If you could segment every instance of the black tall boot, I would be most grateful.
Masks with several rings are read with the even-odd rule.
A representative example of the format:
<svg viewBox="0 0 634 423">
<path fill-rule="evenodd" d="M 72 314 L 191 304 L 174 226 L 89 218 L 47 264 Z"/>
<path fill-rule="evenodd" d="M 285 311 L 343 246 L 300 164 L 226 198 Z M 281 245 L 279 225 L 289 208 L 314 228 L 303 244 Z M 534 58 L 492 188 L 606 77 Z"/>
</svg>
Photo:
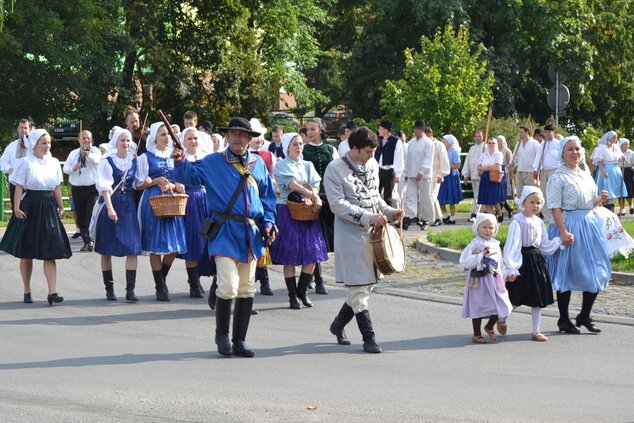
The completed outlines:
<svg viewBox="0 0 634 423">
<path fill-rule="evenodd" d="M 315 285 L 315 293 L 323 295 L 327 295 L 329 293 L 328 292 L 324 284 L 324 281 L 322 276 L 321 267 L 320 263 L 316 263 L 315 269 L 313 273 L 314 277 Z"/>
<path fill-rule="evenodd" d="M 285 280 L 288 292 L 290 307 L 292 309 L 302 309 L 298 299 L 297 294 L 297 284 L 295 276 L 291 277 L 286 277 Z"/>
<path fill-rule="evenodd" d="M 203 292 L 202 285 L 201 287 L 198 271 L 198 267 L 193 267 L 191 268 L 186 268 L 188 276 L 188 283 L 190 286 L 190 297 L 197 298 L 204 298 Z"/>
<path fill-rule="evenodd" d="M 215 341 L 217 348 L 219 354 L 225 356 L 232 356 L 232 349 L 229 337 L 229 328 L 231 313 L 232 299 L 224 299 L 217 297 L 215 309 L 216 325 Z"/>
<path fill-rule="evenodd" d="M 369 312 L 368 310 L 363 310 L 363 311 L 355 315 L 357 322 L 359 328 L 364 342 L 363 347 L 364 351 L 370 353 L 381 353 L 382 350 L 375 340 L 375 334 L 373 330 L 372 324 Z"/>
<path fill-rule="evenodd" d="M 105 284 L 106 295 L 106 299 L 109 301 L 117 301 L 117 298 L 114 292 L 113 275 L 112 270 L 105 270 L 107 271 L 102 271 L 104 286 Z"/>
<path fill-rule="evenodd" d="M 217 276 L 213 276 L 212 283 L 210 287 L 208 298 L 208 304 L 211 310 L 215 310 L 216 302 L 216 291 L 218 286 L 217 285 Z"/>
<path fill-rule="evenodd" d="M 253 297 L 248 298 L 237 298 L 235 303 L 234 314 L 232 338 L 233 347 L 232 345 L 233 354 L 242 357 L 253 357 L 255 354 L 247 345 L 245 341 L 250 320 L 253 303 Z"/>
<path fill-rule="evenodd" d="M 256 280 L 260 280 L 260 291 L 261 295 L 270 296 L 274 295 L 274 294 L 270 287 L 268 269 L 265 267 L 256 267 Z M 258 276 L 258 271 L 259 273 L 259 279 Z"/>
<path fill-rule="evenodd" d="M 590 317 L 591 310 L 598 293 L 594 293 L 583 291 L 582 306 L 580 314 L 576 318 L 576 326 L 578 327 L 583 326 L 591 332 L 595 333 L 599 333 L 602 331 L 594 326 Z"/>
<path fill-rule="evenodd" d="M 126 270 L 126 300 L 129 302 L 137 302 L 140 300 L 136 296 L 134 291 L 136 282 L 136 270 Z"/>
<path fill-rule="evenodd" d="M 350 306 L 346 303 L 345 301 L 338 314 L 333 321 L 330 327 L 330 332 L 335 335 L 339 344 L 344 345 L 349 345 L 351 344 L 347 337 L 344 329 L 347 324 L 351 321 L 354 316 L 354 312 Z"/>
<path fill-rule="evenodd" d="M 312 301 L 307 297 L 307 293 L 308 285 L 310 282 L 312 274 L 308 273 L 302 272 L 301 271 L 297 286 L 297 296 L 305 307 L 312 307 L 313 305 Z"/>
<path fill-rule="evenodd" d="M 575 328 L 569 317 L 569 306 L 571 295 L 571 291 L 567 291 L 563 292 L 556 291 L 556 295 L 557 301 L 560 317 L 557 323 L 560 332 L 564 332 L 568 334 L 578 334 L 581 332 Z"/>
<path fill-rule="evenodd" d="M 164 279 L 161 271 L 152 271 L 153 276 L 155 283 L 156 295 L 157 301 L 170 301 L 169 297 L 169 293 Z"/>
</svg>

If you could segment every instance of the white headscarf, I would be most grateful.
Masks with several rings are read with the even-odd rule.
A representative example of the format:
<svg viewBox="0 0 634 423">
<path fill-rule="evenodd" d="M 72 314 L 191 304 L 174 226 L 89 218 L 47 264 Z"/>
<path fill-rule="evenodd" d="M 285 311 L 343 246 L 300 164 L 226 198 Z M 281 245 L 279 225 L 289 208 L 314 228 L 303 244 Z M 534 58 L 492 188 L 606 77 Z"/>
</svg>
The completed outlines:
<svg viewBox="0 0 634 423">
<path fill-rule="evenodd" d="M 290 132 L 288 133 L 284 133 L 282 137 L 282 143 L 281 141 L 283 152 L 286 158 L 287 156 L 288 158 L 288 148 L 291 142 L 294 137 L 299 136 L 299 134 L 295 132 Z"/>
<path fill-rule="evenodd" d="M 185 143 L 185 136 L 187 132 L 191 131 L 195 131 L 197 136 L 200 138 L 200 134 L 196 127 L 188 127 L 186 128 L 184 128 L 183 131 L 178 134 L 180 141 L 183 147 L 186 148 Z"/>
<path fill-rule="evenodd" d="M 603 144 L 607 145 L 609 140 L 618 136 L 616 132 L 611 130 L 611 131 L 606 132 L 599 140 L 597 144 L 597 145 L 601 145 Z"/>
<path fill-rule="evenodd" d="M 33 151 L 35 146 L 40 138 L 45 135 L 49 135 L 49 134 L 45 129 L 39 128 L 30 132 L 30 134 L 24 139 L 24 143 L 27 150 L 27 151 L 31 152 Z"/>
<path fill-rule="evenodd" d="M 117 150 L 117 143 L 121 136 L 126 133 L 130 134 L 130 139 L 132 142 L 132 135 L 128 129 L 117 126 L 114 126 L 110 132 L 110 139 L 108 144 L 109 154 L 116 154 Z"/>
<path fill-rule="evenodd" d="M 450 144 L 451 148 L 452 147 L 456 150 L 459 155 L 461 152 L 461 148 L 459 143 L 457 139 L 454 135 L 450 134 L 447 134 L 442 137 Z"/>
<path fill-rule="evenodd" d="M 620 140 L 619 138 L 618 144 L 620 148 L 622 145 L 627 143 L 628 145 L 630 144 L 630 140 L 626 138 L 621 138 Z"/>
<path fill-rule="evenodd" d="M 581 146 L 581 141 L 578 136 L 573 135 L 565 138 L 560 141 L 560 151 L 558 155 L 559 159 L 561 163 L 564 163 L 564 159 L 563 157 L 565 149 L 566 144 L 571 141 L 575 141 L 579 143 Z M 581 153 L 580 162 L 585 160 L 585 151 L 582 147 L 581 149 Z"/>
<path fill-rule="evenodd" d="M 485 213 L 478 213 L 474 222 L 472 226 L 472 229 L 475 235 L 479 236 L 477 228 L 478 228 L 480 224 L 486 221 L 492 222 L 495 228 L 493 236 L 497 235 L 498 229 L 498 223 L 497 218 L 493 214 Z"/>
<path fill-rule="evenodd" d="M 501 146 L 502 142 L 504 143 L 505 147 L 508 145 L 506 139 L 504 135 L 498 135 L 496 138 L 498 142 L 498 149 L 501 150 L 502 148 Z"/>
<path fill-rule="evenodd" d="M 542 192 L 539 187 L 533 186 L 524 186 L 522 191 L 521 194 L 520 198 L 515 198 L 515 202 L 518 206 L 520 210 L 524 211 L 524 206 L 523 204 L 527 197 L 535 193 L 539 193 L 541 196 Z"/>
<path fill-rule="evenodd" d="M 160 129 L 165 124 L 162 122 L 154 122 L 150 127 L 150 133 L 147 138 L 146 143 L 146 147 L 147 151 L 154 152 L 156 149 L 156 138 L 157 134 Z M 168 146 L 168 151 L 173 148 L 171 138 L 170 138 Z"/>
</svg>

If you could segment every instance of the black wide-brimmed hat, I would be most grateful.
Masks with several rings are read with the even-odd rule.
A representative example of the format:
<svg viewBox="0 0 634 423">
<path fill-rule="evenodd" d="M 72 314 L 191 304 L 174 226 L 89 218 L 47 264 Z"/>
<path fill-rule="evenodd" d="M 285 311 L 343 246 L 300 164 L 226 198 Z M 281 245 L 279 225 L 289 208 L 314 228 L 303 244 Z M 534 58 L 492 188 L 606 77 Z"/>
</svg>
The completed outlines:
<svg viewBox="0 0 634 423">
<path fill-rule="evenodd" d="M 238 130 L 243 131 L 249 133 L 252 137 L 257 137 L 261 135 L 261 133 L 253 130 L 252 129 L 250 122 L 246 119 L 242 117 L 233 117 L 227 127 L 219 127 L 217 128 L 219 132 L 224 134 L 230 130 Z"/>
<path fill-rule="evenodd" d="M 426 125 L 424 121 L 420 120 L 416 120 L 414 125 L 414 129 L 415 128 L 425 129 Z"/>
</svg>

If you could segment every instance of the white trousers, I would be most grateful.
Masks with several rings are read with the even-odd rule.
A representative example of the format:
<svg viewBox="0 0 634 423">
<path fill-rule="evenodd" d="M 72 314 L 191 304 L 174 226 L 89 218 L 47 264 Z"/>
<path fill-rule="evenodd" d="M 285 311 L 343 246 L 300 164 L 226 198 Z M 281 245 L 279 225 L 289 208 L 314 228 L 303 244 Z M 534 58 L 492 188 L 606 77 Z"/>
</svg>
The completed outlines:
<svg viewBox="0 0 634 423">
<path fill-rule="evenodd" d="M 480 211 L 481 207 L 478 203 L 479 187 L 480 183 L 480 179 L 471 179 L 472 186 L 473 192 L 473 204 L 471 210 L 471 214 L 478 214 Z"/>
<path fill-rule="evenodd" d="M 254 297 L 256 290 L 254 278 L 256 262 L 252 257 L 246 264 L 227 257 L 215 256 L 215 260 L 217 271 L 218 286 L 217 291 L 217 297 L 222 299 L 245 298 L 249 298 Z"/>
<path fill-rule="evenodd" d="M 346 299 L 346 303 L 352 308 L 355 314 L 359 313 L 365 310 L 368 310 L 368 304 L 370 295 L 373 290 L 374 285 L 365 285 L 363 286 L 347 286 L 348 290 L 348 295 Z"/>
<path fill-rule="evenodd" d="M 433 204 L 433 189 L 431 181 L 429 178 L 424 178 L 418 181 L 414 178 L 408 178 L 405 199 L 405 216 L 409 218 L 419 217 L 428 222 L 433 221 L 434 217 Z"/>
</svg>

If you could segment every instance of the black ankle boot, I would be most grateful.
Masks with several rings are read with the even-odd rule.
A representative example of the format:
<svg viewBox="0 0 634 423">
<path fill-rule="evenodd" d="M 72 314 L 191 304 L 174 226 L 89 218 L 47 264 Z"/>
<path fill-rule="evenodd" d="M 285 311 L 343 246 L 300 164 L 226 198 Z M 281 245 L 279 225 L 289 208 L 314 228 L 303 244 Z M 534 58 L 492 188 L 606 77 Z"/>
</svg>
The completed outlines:
<svg viewBox="0 0 634 423">
<path fill-rule="evenodd" d="M 316 263 L 315 269 L 313 273 L 315 282 L 315 293 L 318 294 L 323 295 L 327 295 L 328 293 L 327 289 L 326 289 L 322 275 L 321 267 L 320 263 Z"/>
<path fill-rule="evenodd" d="M 186 268 L 188 276 L 188 283 L 190 286 L 190 297 L 195 298 L 204 298 L 203 290 L 199 280 L 198 270 L 197 266 L 192 268 Z"/>
<path fill-rule="evenodd" d="M 592 320 L 590 317 L 591 310 L 598 293 L 593 293 L 584 291 L 582 299 L 582 307 L 580 313 L 576 318 L 575 322 L 577 327 L 583 326 L 589 331 L 595 333 L 599 333 L 602 331 L 593 325 Z"/>
<path fill-rule="evenodd" d="M 107 271 L 102 271 L 104 286 L 105 284 L 106 295 L 106 299 L 109 301 L 117 301 L 117 298 L 114 292 L 113 275 L 112 270 L 105 270 Z"/>
<path fill-rule="evenodd" d="M 217 276 L 213 276 L 212 283 L 210 287 L 208 298 L 208 304 L 211 310 L 215 310 L 216 304 L 216 300 L 217 280 Z"/>
<path fill-rule="evenodd" d="M 231 313 L 232 299 L 224 299 L 217 297 L 215 309 L 216 327 L 215 341 L 217 348 L 219 354 L 225 356 L 232 356 L 232 347 L 229 338 L 229 328 Z"/>
<path fill-rule="evenodd" d="M 372 324 L 369 312 L 368 310 L 363 310 L 363 311 L 355 315 L 357 322 L 359 328 L 362 335 L 364 341 L 363 346 L 364 351 L 370 353 L 381 353 L 382 350 L 375 340 L 375 334 L 373 330 Z"/>
<path fill-rule="evenodd" d="M 247 345 L 245 341 L 250 320 L 253 303 L 253 297 L 248 298 L 237 298 L 235 303 L 232 339 L 232 348 L 233 354 L 242 357 L 253 357 L 255 354 Z"/>
<path fill-rule="evenodd" d="M 298 299 L 297 292 L 297 284 L 295 276 L 285 278 L 285 282 L 287 287 L 289 299 L 290 309 L 302 309 Z"/>
<path fill-rule="evenodd" d="M 259 268 L 261 267 L 257 267 L 256 274 L 257 274 L 258 269 L 260 273 L 260 293 L 261 295 L 270 296 L 274 295 L 274 294 L 270 287 L 268 269 L 265 267 Z"/>
<path fill-rule="evenodd" d="M 56 293 L 52 293 L 47 296 L 47 300 L 49 304 L 50 305 L 51 305 L 63 302 L 64 298 L 60 296 Z"/>
<path fill-rule="evenodd" d="M 312 301 L 307 297 L 307 293 L 308 285 L 310 281 L 312 275 L 308 273 L 301 272 L 300 275 L 297 286 L 297 296 L 305 307 L 312 307 L 313 305 Z"/>
<path fill-rule="evenodd" d="M 347 337 L 344 329 L 347 324 L 351 321 L 354 316 L 354 313 L 352 309 L 345 301 L 338 314 L 333 321 L 330 327 L 330 332 L 337 337 L 337 342 L 341 345 L 349 345 L 351 344 Z"/>
<path fill-rule="evenodd" d="M 158 301 L 170 301 L 169 297 L 169 293 L 164 279 L 161 271 L 152 271 L 155 283 L 156 297 Z"/>
<path fill-rule="evenodd" d="M 140 300 L 136 296 L 134 291 L 136 282 L 136 270 L 126 270 L 126 301 L 131 302 L 137 302 Z"/>
</svg>

